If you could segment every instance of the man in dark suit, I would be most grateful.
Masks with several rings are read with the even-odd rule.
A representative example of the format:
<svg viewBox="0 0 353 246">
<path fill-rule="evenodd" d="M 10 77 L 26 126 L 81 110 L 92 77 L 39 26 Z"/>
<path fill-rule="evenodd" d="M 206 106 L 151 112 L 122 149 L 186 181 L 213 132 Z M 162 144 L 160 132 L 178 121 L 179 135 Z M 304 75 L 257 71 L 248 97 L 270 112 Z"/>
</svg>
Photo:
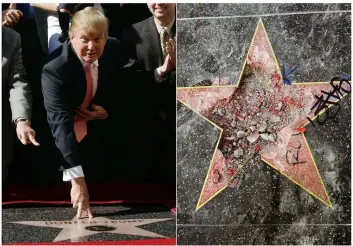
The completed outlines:
<svg viewBox="0 0 353 246">
<path fill-rule="evenodd" d="M 105 16 L 91 7 L 87 7 L 83 10 L 77 12 L 73 15 L 69 32 L 70 40 L 63 43 L 62 47 L 53 53 L 54 59 L 44 66 L 42 74 L 42 88 L 47 117 L 56 145 L 63 157 L 63 179 L 72 183 L 71 197 L 74 208 L 78 208 L 78 219 L 81 215 L 82 210 L 86 210 L 91 217 L 87 187 L 85 178 L 91 181 L 98 181 L 104 178 L 104 156 L 100 133 L 104 125 L 104 119 L 110 117 L 110 113 L 113 106 L 113 100 L 118 100 L 110 93 L 116 93 L 117 89 L 114 85 L 119 84 L 119 68 L 123 67 L 123 60 L 118 58 L 123 56 L 119 42 L 115 39 L 107 37 L 108 22 Z"/>
<path fill-rule="evenodd" d="M 102 3 L 102 7 L 105 11 L 105 14 L 108 19 L 110 23 L 109 28 L 109 36 L 116 37 L 119 41 L 121 38 L 121 32 L 126 28 L 151 16 L 151 14 L 146 4 L 140 3 L 142 4 L 132 3 Z"/>
<path fill-rule="evenodd" d="M 2 95 L 2 131 L 3 135 L 2 139 L 3 143 L 2 170 L 2 179 L 3 183 L 7 181 L 9 163 L 11 163 L 13 155 L 13 144 L 14 130 L 13 126 L 15 126 L 17 135 L 20 141 L 25 145 L 33 143 L 36 146 L 40 146 L 35 139 L 35 131 L 31 128 L 32 98 L 31 88 L 26 78 L 25 70 L 23 66 L 21 52 L 21 38 L 19 34 L 10 28 L 2 26 L 2 86 L 3 90 Z"/>
<path fill-rule="evenodd" d="M 136 81 L 136 85 L 143 89 L 135 103 L 143 107 L 142 114 L 139 114 L 140 119 L 136 119 L 135 122 L 144 122 L 144 126 L 140 128 L 139 135 L 136 142 L 148 147 L 142 148 L 146 153 L 139 156 L 144 159 L 145 167 L 152 177 L 175 184 L 175 147 L 176 138 L 175 134 L 176 112 L 176 98 L 175 49 L 169 49 L 170 55 L 166 48 L 166 43 L 173 40 L 176 34 L 175 13 L 176 4 L 170 3 L 165 4 L 159 3 L 149 3 L 148 6 L 153 16 L 141 22 L 135 24 L 123 31 L 122 35 L 123 45 L 128 50 L 130 61 L 129 66 L 134 66 L 138 69 L 144 69 L 155 74 L 155 80 L 152 86 L 146 85 L 149 81 Z M 156 165 L 157 162 L 157 167 L 151 168 L 151 165 Z M 149 159 L 149 163 L 145 161 Z"/>
</svg>

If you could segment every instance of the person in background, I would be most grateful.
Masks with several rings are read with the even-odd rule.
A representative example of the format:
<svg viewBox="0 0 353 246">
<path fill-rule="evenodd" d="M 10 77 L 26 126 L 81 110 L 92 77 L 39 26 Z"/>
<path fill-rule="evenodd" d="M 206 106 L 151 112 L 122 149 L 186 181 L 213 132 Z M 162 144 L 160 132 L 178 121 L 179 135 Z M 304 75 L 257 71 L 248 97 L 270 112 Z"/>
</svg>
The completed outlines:
<svg viewBox="0 0 353 246">
<path fill-rule="evenodd" d="M 69 13 L 72 7 L 70 3 L 67 7 L 64 3 L 60 6 L 60 3 L 30 3 L 30 5 L 36 8 L 43 10 L 47 13 L 47 38 L 48 50 L 49 54 L 51 53 L 61 45 L 65 38 L 61 38 L 61 42 L 59 39 L 63 31 L 61 28 L 62 27 L 66 28 L 66 23 L 69 22 Z M 104 12 L 100 4 L 94 3 L 94 7 L 102 13 Z M 60 18 L 61 20 L 62 23 L 60 23 Z M 64 32 L 65 34 L 65 29 Z"/>
<path fill-rule="evenodd" d="M 123 30 L 128 27 L 138 22 L 142 21 L 151 16 L 151 12 L 149 11 L 148 6 L 144 3 L 102 3 L 102 6 L 105 12 L 106 17 L 108 18 L 110 23 L 109 28 L 109 36 L 117 38 L 119 40 L 121 40 L 121 35 Z"/>
<path fill-rule="evenodd" d="M 36 132 L 31 128 L 32 98 L 31 89 L 26 79 L 26 73 L 22 63 L 21 48 L 21 39 L 19 34 L 10 28 L 3 26 L 2 29 L 2 103 L 2 134 L 3 132 L 2 141 L 3 145 L 2 154 L 2 182 L 5 183 L 8 177 L 8 169 L 13 157 L 13 127 L 15 127 L 17 136 L 23 145 L 32 144 L 39 147 L 39 143 L 35 139 Z M 15 20 L 11 23 L 14 24 Z"/>
<path fill-rule="evenodd" d="M 10 3 L 12 4 L 9 4 L 8 8 L 2 11 L 2 25 L 5 26 L 12 27 L 16 25 L 19 21 L 23 14 L 21 11 L 16 9 L 16 4 L 14 3 Z"/>
<path fill-rule="evenodd" d="M 127 66 L 133 67 L 155 73 L 155 80 L 152 86 L 149 86 L 147 80 L 136 81 L 135 84 L 140 88 L 140 94 L 136 94 L 136 98 L 132 103 L 136 108 L 140 108 L 141 113 L 135 115 L 133 122 L 144 122 L 144 124 L 134 127 L 135 131 L 136 144 L 141 144 L 141 148 L 137 147 L 142 152 L 137 158 L 136 163 L 144 163 L 142 167 L 136 169 L 141 171 L 141 175 L 146 175 L 143 173 L 149 173 L 148 176 L 174 184 L 175 176 L 175 151 L 176 133 L 175 129 L 176 119 L 176 66 L 176 45 L 175 41 L 176 27 L 175 19 L 176 3 L 149 3 L 147 4 L 152 16 L 125 29 L 122 34 L 122 41 L 124 46 L 128 52 L 130 62 Z"/>
</svg>

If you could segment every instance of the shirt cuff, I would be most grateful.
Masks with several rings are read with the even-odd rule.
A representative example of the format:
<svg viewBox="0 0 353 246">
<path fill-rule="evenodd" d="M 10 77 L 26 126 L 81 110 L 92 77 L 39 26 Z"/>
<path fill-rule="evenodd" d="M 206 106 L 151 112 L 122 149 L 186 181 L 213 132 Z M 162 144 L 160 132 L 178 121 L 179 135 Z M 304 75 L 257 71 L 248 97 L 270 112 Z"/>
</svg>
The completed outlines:
<svg viewBox="0 0 353 246">
<path fill-rule="evenodd" d="M 83 170 L 81 165 L 75 167 L 63 170 L 63 181 L 71 181 L 73 179 L 81 177 L 85 177 L 84 176 Z"/>
<path fill-rule="evenodd" d="M 159 67 L 155 69 L 154 74 L 155 81 L 158 83 L 160 83 L 165 80 L 161 75 L 161 73 L 159 69 Z"/>
</svg>

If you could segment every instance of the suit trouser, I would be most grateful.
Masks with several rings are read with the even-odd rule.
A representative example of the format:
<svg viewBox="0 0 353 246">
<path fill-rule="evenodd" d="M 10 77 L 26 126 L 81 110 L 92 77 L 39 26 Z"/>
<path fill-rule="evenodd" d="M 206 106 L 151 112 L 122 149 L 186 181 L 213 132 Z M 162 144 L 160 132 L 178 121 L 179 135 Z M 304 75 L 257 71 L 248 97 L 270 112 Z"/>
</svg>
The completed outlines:
<svg viewBox="0 0 353 246">
<path fill-rule="evenodd" d="M 93 132 L 89 132 L 83 139 L 79 144 L 79 151 L 83 162 L 82 166 L 85 177 L 86 182 L 99 182 L 107 180 L 107 172 L 105 166 L 105 160 L 104 156 L 105 156 L 102 138 L 98 133 Z"/>
</svg>

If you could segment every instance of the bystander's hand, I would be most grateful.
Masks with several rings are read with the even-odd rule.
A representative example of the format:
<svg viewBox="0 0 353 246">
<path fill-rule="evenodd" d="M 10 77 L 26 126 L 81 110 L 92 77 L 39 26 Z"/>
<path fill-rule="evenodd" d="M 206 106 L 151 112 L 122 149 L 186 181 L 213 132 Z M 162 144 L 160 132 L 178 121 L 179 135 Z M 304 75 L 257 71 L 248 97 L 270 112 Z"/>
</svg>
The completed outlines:
<svg viewBox="0 0 353 246">
<path fill-rule="evenodd" d="M 159 67 L 157 71 L 158 71 L 158 75 L 161 77 L 165 76 L 168 73 L 175 68 L 175 66 L 172 61 L 170 55 L 168 54 L 165 58 L 163 65 Z"/>
<path fill-rule="evenodd" d="M 30 126 L 28 122 L 24 121 L 20 121 L 17 123 L 16 130 L 17 136 L 21 143 L 25 145 L 29 144 L 33 144 L 33 145 L 37 146 L 41 145 L 36 141 L 35 137 L 36 133 Z"/>
<path fill-rule="evenodd" d="M 167 53 L 169 54 L 172 64 L 173 62 L 174 68 L 176 65 L 176 50 L 177 52 L 176 38 L 172 39 L 169 39 L 168 43 L 167 41 L 166 43 L 166 47 Z"/>
<path fill-rule="evenodd" d="M 2 25 L 8 26 L 11 27 L 17 24 L 20 19 L 23 15 L 23 14 L 20 10 L 16 10 L 15 8 L 15 4 L 13 3 L 11 3 L 8 9 L 2 11 Z"/>
</svg>

